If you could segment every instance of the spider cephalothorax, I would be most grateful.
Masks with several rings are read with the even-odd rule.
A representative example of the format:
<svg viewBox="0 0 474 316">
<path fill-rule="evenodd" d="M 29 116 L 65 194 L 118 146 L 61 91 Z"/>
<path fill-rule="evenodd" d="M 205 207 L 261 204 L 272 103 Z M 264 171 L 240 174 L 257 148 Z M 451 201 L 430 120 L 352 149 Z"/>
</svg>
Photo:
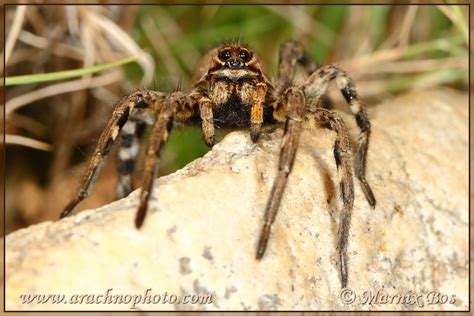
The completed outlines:
<svg viewBox="0 0 474 316">
<path fill-rule="evenodd" d="M 232 45 L 226 45 L 212 51 L 211 67 L 207 71 L 195 85 L 195 90 L 201 94 L 206 96 L 213 105 L 213 121 L 211 125 L 215 125 L 219 127 L 251 127 L 251 138 L 256 141 L 260 132 L 260 128 L 264 120 L 264 105 L 271 103 L 271 98 L 273 94 L 272 86 L 263 73 L 259 62 L 255 54 L 248 48 L 241 45 L 234 44 Z M 204 133 L 204 139 L 208 145 L 212 145 L 214 141 Z M 267 119 L 271 119 L 270 107 L 267 107 L 266 115 Z"/>
<path fill-rule="evenodd" d="M 226 45 L 209 51 L 198 63 L 193 77 L 196 83 L 189 94 L 178 91 L 169 94 L 157 91 L 138 91 L 123 98 L 117 105 L 99 141 L 77 194 L 62 212 L 61 217 L 69 215 L 77 204 L 89 195 L 99 171 L 115 140 L 121 135 L 118 170 L 120 176 L 117 195 L 120 199 L 132 191 L 131 175 L 138 150 L 137 138 L 143 129 L 143 122 L 154 124 L 146 154 L 143 183 L 140 195 L 140 203 L 135 220 L 136 228 L 141 227 L 147 211 L 149 198 L 157 172 L 160 152 L 172 129 L 174 121 L 201 125 L 204 140 L 208 146 L 214 145 L 214 127 L 249 127 L 252 141 L 257 142 L 263 125 L 284 123 L 284 134 L 281 145 L 278 172 L 267 203 L 256 255 L 257 259 L 263 258 L 272 225 L 276 217 L 288 177 L 292 169 L 304 118 L 311 117 L 319 122 L 321 126 L 335 132 L 334 154 L 343 205 L 341 209 L 337 242 L 342 288 L 347 286 L 347 247 L 354 196 L 351 145 L 347 129 L 340 117 L 330 110 L 319 107 L 320 101 L 326 92 L 329 82 L 334 80 L 354 115 L 360 131 L 355 162 L 355 172 L 370 206 L 375 207 L 376 201 L 365 177 L 365 168 L 370 130 L 369 120 L 351 79 L 345 72 L 331 65 L 318 68 L 299 42 L 289 41 L 281 46 L 277 77 L 273 85 L 267 78 L 257 56 L 250 48 L 237 44 Z M 308 77 L 302 84 L 296 85 L 292 82 L 296 64 L 303 67 Z"/>
</svg>

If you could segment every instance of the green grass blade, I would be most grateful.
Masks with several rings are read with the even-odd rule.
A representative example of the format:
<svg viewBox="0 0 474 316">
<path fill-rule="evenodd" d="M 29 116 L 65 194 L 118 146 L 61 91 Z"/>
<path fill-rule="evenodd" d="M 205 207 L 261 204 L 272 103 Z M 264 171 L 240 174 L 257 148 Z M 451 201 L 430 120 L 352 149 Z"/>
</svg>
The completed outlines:
<svg viewBox="0 0 474 316">
<path fill-rule="evenodd" d="M 46 82 L 67 79 L 95 73 L 108 69 L 116 67 L 136 61 L 138 58 L 138 56 L 132 56 L 127 58 L 119 60 L 115 62 L 93 66 L 92 67 L 69 70 L 49 73 L 26 75 L 14 76 L 5 78 L 5 86 L 23 85 L 28 84 Z"/>
</svg>

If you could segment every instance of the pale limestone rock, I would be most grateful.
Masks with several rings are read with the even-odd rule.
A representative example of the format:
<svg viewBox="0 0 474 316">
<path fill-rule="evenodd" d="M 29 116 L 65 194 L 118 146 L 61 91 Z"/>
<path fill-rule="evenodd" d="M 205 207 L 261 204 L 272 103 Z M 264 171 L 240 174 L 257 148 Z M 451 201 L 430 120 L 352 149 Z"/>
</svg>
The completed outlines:
<svg viewBox="0 0 474 316">
<path fill-rule="evenodd" d="M 183 295 L 188 294 L 213 295 L 213 303 L 201 305 L 166 304 L 135 304 L 138 309 L 243 309 L 286 310 L 311 309 L 447 310 L 468 309 L 468 96 L 449 90 L 412 93 L 383 103 L 370 111 L 373 129 L 368 158 L 367 176 L 378 202 L 375 210 L 370 208 L 356 179 L 354 208 L 349 247 L 349 286 L 358 296 L 353 304 L 346 305 L 341 301 L 335 242 L 340 202 L 332 149 L 334 138 L 332 132 L 320 129 L 303 132 L 293 172 L 290 178 L 265 256 L 260 262 L 255 260 L 256 244 L 262 221 L 263 211 L 276 170 L 277 156 L 281 130 L 263 136 L 256 146 L 245 132 L 232 132 L 210 152 L 174 174 L 158 179 L 149 213 L 141 230 L 135 230 L 133 221 L 138 198 L 137 190 L 126 198 L 96 210 L 87 211 L 58 222 L 47 222 L 15 232 L 6 237 L 6 309 L 93 309 L 131 309 L 133 301 L 127 304 L 20 304 L 20 294 L 64 294 L 68 300 L 74 294 L 104 295 L 110 289 L 109 295 L 144 295 L 149 288 L 149 295 Z M 382 304 L 383 294 L 406 295 L 422 295 L 417 304 Z M 429 305 L 430 291 L 455 297 L 455 303 Z M 364 303 L 369 291 L 374 295 L 380 290 L 377 304 Z M 357 134 L 353 117 L 343 114 L 355 138 Z"/>
</svg>

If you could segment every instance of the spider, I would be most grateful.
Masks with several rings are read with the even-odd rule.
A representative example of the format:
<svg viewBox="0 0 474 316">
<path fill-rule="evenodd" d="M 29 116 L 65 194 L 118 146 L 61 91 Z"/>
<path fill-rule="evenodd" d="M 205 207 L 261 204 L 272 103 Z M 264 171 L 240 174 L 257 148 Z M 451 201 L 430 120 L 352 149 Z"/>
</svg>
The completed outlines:
<svg viewBox="0 0 474 316">
<path fill-rule="evenodd" d="M 355 172 L 368 203 L 374 208 L 377 202 L 365 177 L 365 167 L 370 131 L 370 123 L 365 109 L 358 96 L 351 78 L 342 70 L 332 65 L 318 67 L 298 41 L 287 41 L 280 46 L 278 71 L 274 85 L 269 81 L 263 71 L 258 57 L 249 47 L 235 43 L 227 44 L 209 51 L 196 66 L 195 77 L 199 78 L 189 94 L 178 91 L 169 93 L 147 90 L 136 91 L 120 100 L 99 140 L 77 193 L 61 214 L 61 218 L 68 216 L 77 205 L 89 195 L 100 170 L 114 142 L 120 134 L 121 140 L 118 168 L 119 178 L 117 197 L 122 198 L 132 191 L 131 175 L 138 149 L 137 139 L 143 129 L 143 122 L 154 124 L 146 152 L 144 173 L 139 205 L 135 220 L 136 227 L 140 228 L 144 221 L 158 168 L 158 159 L 175 121 L 191 124 L 201 124 L 204 141 L 209 147 L 213 147 L 215 127 L 240 128 L 250 128 L 250 137 L 253 142 L 258 141 L 262 126 L 284 123 L 284 132 L 280 148 L 278 170 L 265 210 L 263 223 L 257 247 L 256 260 L 261 259 L 265 253 L 272 225 L 275 220 L 288 178 L 293 166 L 304 119 L 311 116 L 319 122 L 321 126 L 336 132 L 336 137 L 333 150 L 343 204 L 340 216 L 337 239 L 339 270 L 342 288 L 346 288 L 348 279 L 347 256 L 347 247 L 354 196 L 351 146 L 348 131 L 342 119 L 332 111 L 319 106 L 330 82 L 334 80 L 351 109 L 360 130 L 355 161 Z M 301 66 L 308 75 L 304 83 L 297 85 L 292 82 L 296 65 Z"/>
</svg>

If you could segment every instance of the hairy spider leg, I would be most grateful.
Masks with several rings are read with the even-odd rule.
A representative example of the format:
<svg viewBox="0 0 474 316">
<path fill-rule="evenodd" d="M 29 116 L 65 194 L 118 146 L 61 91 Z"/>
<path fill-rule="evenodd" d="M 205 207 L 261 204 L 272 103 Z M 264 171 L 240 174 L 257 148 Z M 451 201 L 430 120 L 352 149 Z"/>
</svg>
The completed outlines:
<svg viewBox="0 0 474 316">
<path fill-rule="evenodd" d="M 322 96 L 326 93 L 327 88 L 330 81 L 335 80 L 337 85 L 355 117 L 355 119 L 360 130 L 357 147 L 355 167 L 356 175 L 360 182 L 362 190 L 370 206 L 375 209 L 376 200 L 372 191 L 366 179 L 365 174 L 366 159 L 369 142 L 369 138 L 371 130 L 370 122 L 363 103 L 361 102 L 355 89 L 355 86 L 351 78 L 342 70 L 332 65 L 328 65 L 320 68 L 310 76 L 304 86 L 304 91 L 308 98 L 311 98 L 313 104 L 317 104 Z"/>
<path fill-rule="evenodd" d="M 275 91 L 276 95 L 282 95 L 285 90 L 294 84 L 293 83 L 296 63 L 303 67 L 308 75 L 309 75 L 318 69 L 318 66 L 306 52 L 302 44 L 297 41 L 288 41 L 280 45 L 278 70 L 275 85 Z"/>
<path fill-rule="evenodd" d="M 177 93 L 173 93 L 165 98 L 160 106 L 160 110 L 156 112 L 157 114 L 155 122 L 146 152 L 145 165 L 143 180 L 139 198 L 140 204 L 136 215 L 135 224 L 138 229 L 142 226 L 148 207 L 149 199 L 153 189 L 153 184 L 158 171 L 158 163 L 162 148 L 168 137 L 173 125 L 173 120 L 177 107 L 178 98 L 180 97 Z"/>
<path fill-rule="evenodd" d="M 334 154 L 338 171 L 343 207 L 340 217 L 337 243 L 339 252 L 339 262 L 342 287 L 346 287 L 348 278 L 347 265 L 347 247 L 350 222 L 354 199 L 352 170 L 350 165 L 351 157 L 349 135 L 343 121 L 331 112 L 317 107 L 324 96 L 330 81 L 335 79 L 345 99 L 351 106 L 351 110 L 355 115 L 362 135 L 359 139 L 357 154 L 356 168 L 358 177 L 361 182 L 364 193 L 370 205 L 375 206 L 375 200 L 369 186 L 365 180 L 365 159 L 370 131 L 370 125 L 362 103 L 358 100 L 352 80 L 343 72 L 332 66 L 320 68 L 315 64 L 305 52 L 301 44 L 297 42 L 291 41 L 283 44 L 280 49 L 279 69 L 276 84 L 276 94 L 283 92 L 287 87 L 291 85 L 295 67 L 297 63 L 304 67 L 310 76 L 302 87 L 308 102 L 308 109 L 323 126 L 336 132 L 337 136 L 334 148 Z M 257 259 L 261 258 L 265 251 L 270 232 L 270 228 L 276 216 L 287 176 L 278 176 L 273 187 L 265 212 L 264 223 L 257 250 Z M 275 118 L 281 121 L 283 114 L 289 111 L 279 99 L 275 106 Z M 282 139 L 282 148 L 280 156 L 282 160 L 284 148 Z"/>
<path fill-rule="evenodd" d="M 256 142 L 260 136 L 264 115 L 264 105 L 266 97 L 267 91 L 267 85 L 260 82 L 256 84 L 255 90 L 251 104 L 250 120 L 251 122 L 250 133 L 251 141 Z"/>
<path fill-rule="evenodd" d="M 296 153 L 298 146 L 298 142 L 301 131 L 301 124 L 305 108 L 305 100 L 302 90 L 295 88 L 291 88 L 286 91 L 283 107 L 286 109 L 286 119 L 284 132 L 280 146 L 278 172 L 273 184 L 270 195 L 266 205 L 264 216 L 264 221 L 258 244 L 256 258 L 261 259 L 265 252 L 270 234 L 271 227 L 276 217 L 288 178 L 293 166 Z"/>
<path fill-rule="evenodd" d="M 372 191 L 366 179 L 365 172 L 368 147 L 369 143 L 369 139 L 371 131 L 371 127 L 369 119 L 365 109 L 365 105 L 361 101 L 355 89 L 355 85 L 349 76 L 344 71 L 340 71 L 336 77 L 336 81 L 337 85 L 344 97 L 346 101 L 350 106 L 352 112 L 355 116 L 356 122 L 360 130 L 358 141 L 356 157 L 355 170 L 356 175 L 362 185 L 361 187 L 367 200 L 373 209 L 376 205 L 376 200 Z"/>
<path fill-rule="evenodd" d="M 138 139 L 142 134 L 146 125 L 146 122 L 133 117 L 124 125 L 120 134 L 121 141 L 120 142 L 120 148 L 118 152 L 118 158 L 117 169 L 119 176 L 117 185 L 116 198 L 120 199 L 128 195 L 133 190 L 134 186 L 132 182 L 132 175 L 134 168 L 135 160 L 138 153 L 139 147 Z"/>
<path fill-rule="evenodd" d="M 337 243 L 339 258 L 339 265 L 342 289 L 347 286 L 348 276 L 347 263 L 348 259 L 347 252 L 347 247 L 350 228 L 350 224 L 354 201 L 354 189 L 352 167 L 351 169 L 352 157 L 350 139 L 348 130 L 343 120 L 331 111 L 322 108 L 318 108 L 311 113 L 322 126 L 335 132 L 336 136 L 334 147 L 334 156 L 336 164 L 340 189 L 340 193 L 342 197 L 343 205 L 342 209 L 340 213 Z"/>
<path fill-rule="evenodd" d="M 134 115 L 134 112 L 147 110 L 150 105 L 155 103 L 165 95 L 154 91 L 138 91 L 121 99 L 116 106 L 106 127 L 100 137 L 98 143 L 90 161 L 80 186 L 76 194 L 69 204 L 64 209 L 59 218 L 63 218 L 69 215 L 80 202 L 90 195 L 91 192 L 101 168 L 104 162 L 107 157 L 114 142 L 117 138 L 122 128 L 129 119 L 130 115 Z"/>
<path fill-rule="evenodd" d="M 283 106 L 287 112 L 287 119 L 285 123 L 285 129 L 281 144 L 278 173 L 273 185 L 265 210 L 264 221 L 258 244 L 256 258 L 261 259 L 265 252 L 269 238 L 272 225 L 276 217 L 287 181 L 292 169 L 298 145 L 298 141 L 301 131 L 301 124 L 305 111 L 305 99 L 302 91 L 298 88 L 291 88 L 287 90 L 286 96 L 287 101 Z M 306 115 L 314 116 L 321 126 L 336 132 L 336 138 L 334 146 L 334 156 L 336 164 L 340 186 L 340 190 L 343 202 L 343 208 L 340 214 L 338 237 L 337 243 L 339 252 L 339 256 L 341 283 L 343 288 L 347 286 L 348 275 L 347 266 L 347 252 L 348 236 L 354 199 L 354 192 L 353 177 L 351 165 L 352 160 L 350 139 L 348 131 L 342 119 L 330 111 L 322 108 L 318 108 Z"/>
<path fill-rule="evenodd" d="M 140 204 L 137 211 L 135 219 L 135 224 L 136 228 L 140 228 L 143 224 L 148 208 L 150 196 L 153 191 L 154 181 L 157 175 L 159 164 L 159 160 L 163 146 L 166 142 L 172 130 L 174 120 L 184 121 L 190 118 L 194 113 L 193 109 L 197 102 L 191 97 L 180 91 L 176 91 L 168 95 L 161 103 L 159 107 L 155 110 L 156 116 L 155 123 L 151 134 L 146 152 L 144 173 L 142 185 L 139 198 Z"/>
<path fill-rule="evenodd" d="M 343 207 L 340 213 L 337 241 L 337 245 L 339 256 L 339 266 L 341 278 L 341 283 L 343 288 L 347 286 L 348 278 L 347 253 L 348 239 L 354 198 L 353 179 L 352 170 L 350 165 L 351 157 L 349 135 L 343 121 L 339 118 L 333 115 L 331 120 L 327 113 L 332 113 L 319 108 L 313 109 L 309 108 L 309 111 L 315 114 L 318 120 L 322 122 L 323 126 L 336 131 L 337 135 L 348 135 L 346 136 L 339 136 L 340 141 L 336 141 L 334 151 L 340 184 L 340 190 L 343 202 Z M 356 165 L 356 172 L 361 172 L 360 161 L 365 162 L 365 155 L 367 148 L 368 134 L 370 126 L 362 104 L 357 99 L 355 89 L 350 78 L 341 70 L 333 66 L 324 66 L 314 72 L 303 86 L 304 91 L 308 101 L 317 104 L 322 96 L 326 93 L 328 85 L 334 79 L 342 91 L 350 91 L 350 95 L 355 98 L 351 104 L 353 112 L 357 113 L 355 117 L 364 117 L 364 128 L 359 125 L 362 131 L 362 138 L 367 142 L 359 143 L 359 148 L 357 152 Z M 370 205 L 375 206 L 375 201 L 372 192 L 364 177 L 362 182 L 362 188 Z"/>
<path fill-rule="evenodd" d="M 215 141 L 214 135 L 215 131 L 213 117 L 213 105 L 211 100 L 207 97 L 203 97 L 198 101 L 199 105 L 200 114 L 202 121 L 201 129 L 202 127 L 202 133 L 204 141 L 208 147 L 212 147 L 214 145 Z"/>
<path fill-rule="evenodd" d="M 335 77 L 336 83 L 342 94 L 345 100 L 349 105 L 360 131 L 356 153 L 355 168 L 356 175 L 361 185 L 362 190 L 370 206 L 375 209 L 376 204 L 376 200 L 369 184 L 366 179 L 366 159 L 371 129 L 370 122 L 364 105 L 361 101 L 355 89 L 355 86 L 352 80 L 344 71 L 333 66 L 325 66 L 323 71 L 319 73 L 329 72 Z M 327 86 L 319 86 L 310 84 L 314 80 L 319 80 L 317 75 L 311 75 L 320 68 L 305 50 L 302 44 L 297 41 L 287 41 L 280 46 L 279 64 L 275 94 L 279 95 L 292 84 L 293 77 L 296 64 L 302 65 L 309 76 L 307 85 L 324 90 L 323 94 L 317 95 L 318 101 L 314 101 L 307 104 L 310 110 L 316 107 L 328 107 L 329 101 L 325 94 Z M 307 94 L 306 88 L 304 93 Z M 331 77 L 331 80 L 335 78 Z"/>
</svg>

